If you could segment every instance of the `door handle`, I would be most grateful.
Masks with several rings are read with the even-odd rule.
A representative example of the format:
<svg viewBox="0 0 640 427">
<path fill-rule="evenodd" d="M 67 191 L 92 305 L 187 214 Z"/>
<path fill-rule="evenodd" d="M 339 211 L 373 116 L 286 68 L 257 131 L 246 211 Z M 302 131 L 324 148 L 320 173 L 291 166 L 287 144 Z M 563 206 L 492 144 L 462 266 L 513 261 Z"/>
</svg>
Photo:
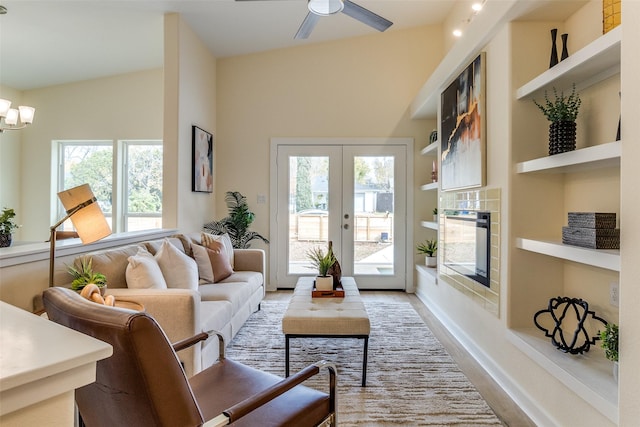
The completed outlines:
<svg viewBox="0 0 640 427">
<path fill-rule="evenodd" d="M 347 230 L 349 229 L 349 224 L 344 224 L 343 227 L 346 231 Z"/>
</svg>

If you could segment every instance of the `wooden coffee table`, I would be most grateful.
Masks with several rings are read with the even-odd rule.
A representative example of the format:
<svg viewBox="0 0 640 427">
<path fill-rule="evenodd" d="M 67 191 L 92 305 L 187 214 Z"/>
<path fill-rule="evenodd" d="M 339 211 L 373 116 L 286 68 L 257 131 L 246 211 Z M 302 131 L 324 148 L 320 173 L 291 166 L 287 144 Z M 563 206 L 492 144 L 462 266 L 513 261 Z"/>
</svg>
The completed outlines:
<svg viewBox="0 0 640 427">
<path fill-rule="evenodd" d="M 364 340 L 362 374 L 362 387 L 366 386 L 366 375 L 368 344 L 370 329 L 370 321 L 366 310 L 357 288 L 355 280 L 350 277 L 342 277 L 342 284 L 345 294 L 343 298 L 312 298 L 313 277 L 301 277 L 298 281 L 291 299 L 282 320 L 282 329 L 285 336 L 285 364 L 286 376 L 289 376 L 290 356 L 290 339 L 318 337 L 329 338 L 355 338 Z"/>
</svg>

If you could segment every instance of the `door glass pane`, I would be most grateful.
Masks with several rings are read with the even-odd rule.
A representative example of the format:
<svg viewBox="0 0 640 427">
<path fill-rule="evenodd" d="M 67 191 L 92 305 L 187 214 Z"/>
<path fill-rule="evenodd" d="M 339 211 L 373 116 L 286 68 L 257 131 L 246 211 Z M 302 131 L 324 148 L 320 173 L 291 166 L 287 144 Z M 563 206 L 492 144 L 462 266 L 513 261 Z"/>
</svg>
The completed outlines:
<svg viewBox="0 0 640 427">
<path fill-rule="evenodd" d="M 289 156 L 289 220 L 288 273 L 313 275 L 315 271 L 306 255 L 309 250 L 315 247 L 321 247 L 326 252 L 328 237 L 329 201 L 329 158 L 325 156 Z"/>
<path fill-rule="evenodd" d="M 354 267 L 354 275 L 382 275 L 394 273 L 393 225 L 394 205 L 394 156 L 355 156 L 354 161 L 354 205 L 353 251 Z"/>
</svg>

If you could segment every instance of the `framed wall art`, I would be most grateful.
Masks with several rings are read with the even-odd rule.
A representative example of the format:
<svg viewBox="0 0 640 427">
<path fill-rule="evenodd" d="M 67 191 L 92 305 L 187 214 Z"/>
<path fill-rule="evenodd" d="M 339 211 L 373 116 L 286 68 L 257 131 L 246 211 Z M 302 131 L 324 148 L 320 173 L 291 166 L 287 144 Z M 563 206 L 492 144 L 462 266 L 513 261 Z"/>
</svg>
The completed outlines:
<svg viewBox="0 0 640 427">
<path fill-rule="evenodd" d="M 192 191 L 197 192 L 205 192 L 209 193 L 213 192 L 213 135 L 210 133 L 194 125 L 192 128 L 192 152 L 193 156 L 192 163 Z"/>
<path fill-rule="evenodd" d="M 486 152 L 485 61 L 485 52 L 478 55 L 472 63 L 467 66 L 441 94 L 441 164 L 440 175 L 441 187 L 443 191 L 484 186 L 486 181 Z"/>
</svg>

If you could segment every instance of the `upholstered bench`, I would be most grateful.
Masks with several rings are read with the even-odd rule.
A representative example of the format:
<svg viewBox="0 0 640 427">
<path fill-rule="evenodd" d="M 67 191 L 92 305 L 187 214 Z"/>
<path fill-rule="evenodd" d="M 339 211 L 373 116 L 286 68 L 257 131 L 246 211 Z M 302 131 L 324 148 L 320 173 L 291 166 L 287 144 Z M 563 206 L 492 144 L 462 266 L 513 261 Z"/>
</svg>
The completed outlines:
<svg viewBox="0 0 640 427">
<path fill-rule="evenodd" d="M 285 364 L 286 376 L 289 376 L 290 352 L 290 338 L 299 338 L 321 337 L 328 338 L 356 338 L 364 340 L 363 356 L 362 387 L 366 386 L 366 375 L 368 344 L 370 329 L 370 322 L 366 309 L 358 291 L 355 280 L 350 277 L 343 277 L 341 282 L 346 296 L 340 298 L 330 297 L 312 298 L 313 277 L 301 277 L 298 281 L 282 321 L 282 329 L 285 336 Z"/>
</svg>

